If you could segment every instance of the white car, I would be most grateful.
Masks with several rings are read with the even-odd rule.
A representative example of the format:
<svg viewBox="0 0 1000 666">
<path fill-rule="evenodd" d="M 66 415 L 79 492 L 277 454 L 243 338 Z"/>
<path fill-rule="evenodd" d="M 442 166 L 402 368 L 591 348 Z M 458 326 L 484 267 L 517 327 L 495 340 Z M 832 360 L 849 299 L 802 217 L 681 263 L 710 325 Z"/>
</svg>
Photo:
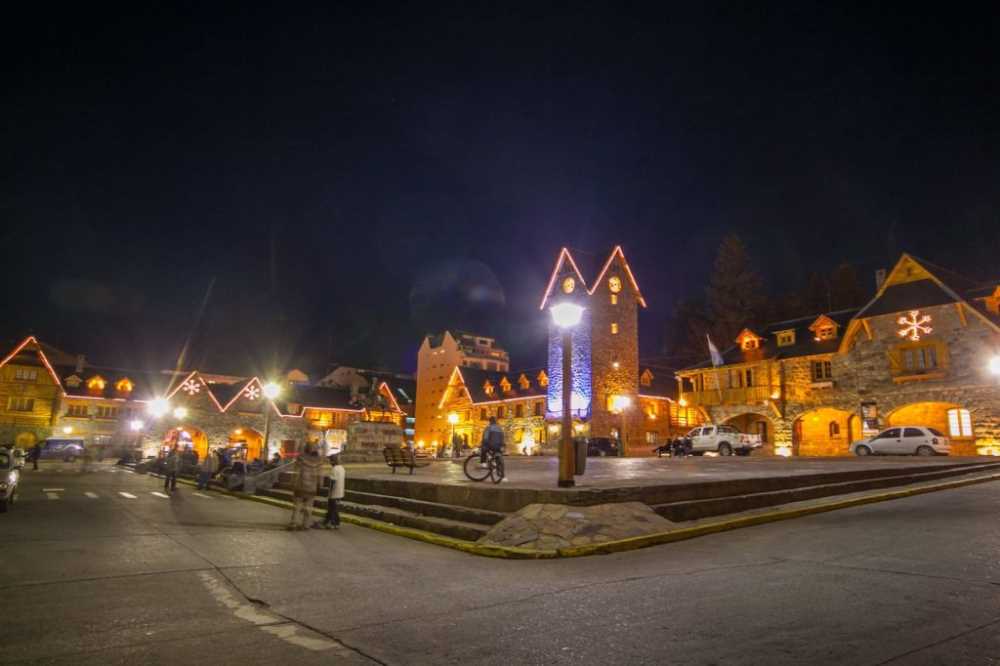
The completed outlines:
<svg viewBox="0 0 1000 666">
<path fill-rule="evenodd" d="M 879 455 L 918 455 L 922 456 L 941 455 L 948 455 L 950 451 L 950 440 L 934 428 L 919 426 L 900 426 L 889 428 L 870 438 L 860 440 L 852 443 L 849 451 L 856 456 Z"/>
<path fill-rule="evenodd" d="M 691 441 L 692 452 L 698 455 L 708 452 L 717 452 L 720 456 L 739 455 L 748 455 L 752 449 L 762 447 L 761 435 L 752 435 L 741 433 L 734 427 L 726 425 L 707 425 L 690 430 L 685 437 Z"/>
</svg>

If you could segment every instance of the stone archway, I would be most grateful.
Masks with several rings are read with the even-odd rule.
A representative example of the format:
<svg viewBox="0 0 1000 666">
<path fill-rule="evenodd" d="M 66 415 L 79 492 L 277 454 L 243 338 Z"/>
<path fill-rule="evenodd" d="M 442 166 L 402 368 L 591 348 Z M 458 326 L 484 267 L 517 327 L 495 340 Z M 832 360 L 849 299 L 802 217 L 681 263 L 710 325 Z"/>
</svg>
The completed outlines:
<svg viewBox="0 0 1000 666">
<path fill-rule="evenodd" d="M 921 426 L 935 429 L 951 440 L 952 455 L 977 455 L 976 442 L 970 410 L 956 403 L 940 402 L 917 402 L 899 406 L 886 416 L 886 426 Z"/>
<path fill-rule="evenodd" d="M 773 422 L 767 415 L 752 412 L 748 412 L 727 418 L 723 423 L 734 427 L 738 430 L 743 433 L 760 435 L 762 442 L 764 451 L 769 453 L 774 451 L 775 431 L 775 427 Z"/>
<path fill-rule="evenodd" d="M 263 455 L 263 435 L 255 429 L 244 426 L 233 429 L 229 434 L 228 441 L 230 447 L 240 447 L 245 448 L 246 454 L 246 461 L 251 462 Z"/>
<path fill-rule="evenodd" d="M 798 416 L 793 427 L 793 453 L 800 456 L 848 456 L 850 443 L 860 437 L 860 419 L 854 414 L 845 410 L 823 407 L 804 412 Z"/>
<path fill-rule="evenodd" d="M 188 425 L 183 425 L 168 430 L 164 436 L 163 442 L 164 446 L 171 447 L 175 445 L 182 451 L 189 448 L 197 453 L 199 461 L 204 460 L 208 452 L 208 441 L 207 437 L 203 431 L 195 427 Z"/>
</svg>

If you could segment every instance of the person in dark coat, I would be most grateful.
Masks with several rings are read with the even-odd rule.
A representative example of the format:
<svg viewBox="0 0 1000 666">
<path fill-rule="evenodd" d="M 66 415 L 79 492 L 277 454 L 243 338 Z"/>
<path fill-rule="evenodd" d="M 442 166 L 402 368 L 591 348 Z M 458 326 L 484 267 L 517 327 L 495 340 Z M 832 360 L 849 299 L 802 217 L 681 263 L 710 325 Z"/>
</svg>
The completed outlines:
<svg viewBox="0 0 1000 666">
<path fill-rule="evenodd" d="M 37 442 L 32 449 L 33 470 L 37 471 L 40 458 L 41 454 L 41 444 Z"/>
</svg>

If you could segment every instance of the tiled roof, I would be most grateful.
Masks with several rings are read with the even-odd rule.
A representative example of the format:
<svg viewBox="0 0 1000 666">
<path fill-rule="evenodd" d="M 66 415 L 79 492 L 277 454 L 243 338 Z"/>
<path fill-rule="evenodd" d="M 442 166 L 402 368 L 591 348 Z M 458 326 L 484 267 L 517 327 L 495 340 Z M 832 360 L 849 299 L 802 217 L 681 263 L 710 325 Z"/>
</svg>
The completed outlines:
<svg viewBox="0 0 1000 666">
<path fill-rule="evenodd" d="M 466 387 L 474 403 L 493 401 L 503 399 L 515 399 L 521 397 L 545 395 L 547 389 L 539 385 L 537 377 L 542 368 L 506 372 L 488 371 L 476 368 L 462 367 L 460 371 Z M 501 391 L 501 381 L 506 377 L 512 389 L 508 392 Z M 529 383 L 527 389 L 522 389 L 519 379 L 523 373 Z M 494 387 L 493 395 L 487 394 L 484 387 L 487 381 Z"/>
<path fill-rule="evenodd" d="M 96 397 L 111 399 L 151 400 L 167 387 L 169 377 L 162 374 L 95 366 L 86 366 L 79 373 L 74 366 L 61 365 L 53 367 L 68 397 Z M 123 379 L 128 379 L 133 387 L 131 392 L 125 393 L 117 391 L 116 384 Z M 88 383 L 96 377 L 100 377 L 105 382 L 103 390 L 89 388 Z M 72 377 L 80 378 L 79 384 Z"/>
<path fill-rule="evenodd" d="M 858 312 L 858 317 L 869 317 L 946 304 L 960 301 L 961 297 L 954 293 L 949 293 L 933 280 L 929 279 L 924 279 L 889 286 L 875 299 Z"/>
</svg>

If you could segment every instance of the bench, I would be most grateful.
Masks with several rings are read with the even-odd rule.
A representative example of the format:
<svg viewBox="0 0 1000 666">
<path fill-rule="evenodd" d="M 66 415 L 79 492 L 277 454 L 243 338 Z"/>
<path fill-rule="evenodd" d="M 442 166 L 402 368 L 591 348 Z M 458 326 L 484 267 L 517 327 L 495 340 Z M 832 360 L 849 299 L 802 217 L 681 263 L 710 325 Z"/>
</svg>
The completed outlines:
<svg viewBox="0 0 1000 666">
<path fill-rule="evenodd" d="M 415 468 L 430 465 L 429 461 L 422 461 L 418 462 L 413 450 L 408 447 L 404 448 L 398 447 L 386 447 L 383 451 L 386 463 L 392 470 L 394 475 L 397 468 L 402 467 L 409 468 L 411 476 Z"/>
</svg>

